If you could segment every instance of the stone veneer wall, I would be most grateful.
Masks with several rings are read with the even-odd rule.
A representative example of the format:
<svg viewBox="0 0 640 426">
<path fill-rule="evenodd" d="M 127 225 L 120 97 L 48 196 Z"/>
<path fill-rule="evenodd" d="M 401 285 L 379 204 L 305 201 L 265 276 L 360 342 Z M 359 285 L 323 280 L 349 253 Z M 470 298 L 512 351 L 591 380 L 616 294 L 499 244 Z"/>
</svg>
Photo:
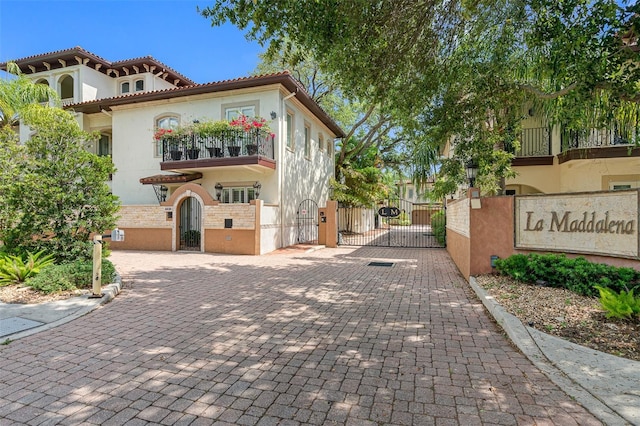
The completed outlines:
<svg viewBox="0 0 640 426">
<path fill-rule="evenodd" d="M 117 222 L 118 228 L 172 228 L 172 221 L 166 219 L 165 207 L 158 205 L 126 205 L 121 207 L 118 213 L 119 219 Z"/>
</svg>

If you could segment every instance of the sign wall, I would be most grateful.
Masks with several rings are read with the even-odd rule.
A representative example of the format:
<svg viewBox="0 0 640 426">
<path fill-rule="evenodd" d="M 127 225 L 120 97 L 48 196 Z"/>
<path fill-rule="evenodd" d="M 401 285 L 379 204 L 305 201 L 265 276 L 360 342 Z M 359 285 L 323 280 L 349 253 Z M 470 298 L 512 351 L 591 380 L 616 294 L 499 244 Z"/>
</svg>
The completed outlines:
<svg viewBox="0 0 640 426">
<path fill-rule="evenodd" d="M 639 258 L 638 219 L 639 221 L 638 190 L 570 194 L 517 196 L 515 200 L 515 248 L 605 255 L 617 257 Z"/>
</svg>

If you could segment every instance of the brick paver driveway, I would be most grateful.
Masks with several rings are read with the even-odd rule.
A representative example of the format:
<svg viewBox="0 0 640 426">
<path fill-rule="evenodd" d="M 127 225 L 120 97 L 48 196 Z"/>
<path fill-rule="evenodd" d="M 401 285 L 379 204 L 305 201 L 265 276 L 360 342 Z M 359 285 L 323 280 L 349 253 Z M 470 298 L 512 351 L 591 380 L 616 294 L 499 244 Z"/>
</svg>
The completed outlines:
<svg viewBox="0 0 640 426">
<path fill-rule="evenodd" d="M 562 392 L 508 343 L 467 287 L 444 250 L 364 249 L 327 249 L 305 255 L 230 256 L 183 253 L 114 252 L 112 258 L 123 273 L 127 287 L 113 302 L 76 321 L 0 347 L 0 424 L 98 424 L 111 425 L 155 423 L 166 424 L 341 424 L 366 425 L 391 424 L 439 425 L 458 424 L 590 425 L 599 422 Z M 393 261 L 393 267 L 366 266 L 372 260 Z"/>
</svg>

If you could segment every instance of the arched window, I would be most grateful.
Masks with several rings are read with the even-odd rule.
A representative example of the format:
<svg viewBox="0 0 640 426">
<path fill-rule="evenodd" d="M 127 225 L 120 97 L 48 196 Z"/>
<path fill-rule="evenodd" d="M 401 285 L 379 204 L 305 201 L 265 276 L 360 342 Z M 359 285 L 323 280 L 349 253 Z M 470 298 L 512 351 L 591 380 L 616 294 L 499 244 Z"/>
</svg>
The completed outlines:
<svg viewBox="0 0 640 426">
<path fill-rule="evenodd" d="M 179 125 L 179 118 L 175 116 L 163 116 L 156 119 L 155 126 L 156 129 L 176 129 Z M 161 157 L 163 153 L 162 152 L 162 145 L 161 141 L 156 141 L 155 154 L 156 157 Z"/>
<path fill-rule="evenodd" d="M 121 85 L 121 94 L 129 93 L 130 91 L 130 83 L 128 82 L 123 82 Z"/>
<path fill-rule="evenodd" d="M 135 81 L 135 90 L 136 92 L 145 90 L 144 89 L 144 80 L 140 79 Z"/>
<path fill-rule="evenodd" d="M 74 78 L 68 75 L 64 75 L 59 81 L 59 89 L 60 97 L 62 100 L 63 105 L 67 105 L 74 102 Z"/>
</svg>

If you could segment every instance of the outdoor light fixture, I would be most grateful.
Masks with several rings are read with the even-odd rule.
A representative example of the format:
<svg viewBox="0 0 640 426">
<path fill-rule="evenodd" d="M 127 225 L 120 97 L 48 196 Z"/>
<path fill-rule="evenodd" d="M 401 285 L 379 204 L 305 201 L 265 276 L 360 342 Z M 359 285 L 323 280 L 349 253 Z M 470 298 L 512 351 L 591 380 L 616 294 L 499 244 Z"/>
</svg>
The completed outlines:
<svg viewBox="0 0 640 426">
<path fill-rule="evenodd" d="M 223 185 L 218 182 L 215 186 L 217 200 L 220 201 L 222 194 Z"/>
<path fill-rule="evenodd" d="M 469 182 L 469 187 L 474 187 L 476 176 L 477 178 L 478 166 L 478 165 L 476 161 L 472 159 L 471 159 L 466 163 L 465 167 L 466 175 Z"/>
<path fill-rule="evenodd" d="M 166 201 L 167 193 L 168 193 L 168 189 L 166 186 L 162 185 L 161 185 L 159 189 L 160 191 L 160 198 L 162 202 Z"/>
<path fill-rule="evenodd" d="M 271 119 L 276 119 L 277 115 L 275 111 L 271 111 L 270 115 L 271 117 Z"/>
<path fill-rule="evenodd" d="M 261 186 L 260 182 L 256 181 L 253 185 L 253 187 L 255 191 L 255 198 L 258 199 L 260 193 L 261 187 Z"/>
<path fill-rule="evenodd" d="M 168 188 L 166 187 L 167 186 L 154 184 L 153 187 L 155 193 L 159 203 L 166 201 L 167 196 L 168 192 Z"/>
<path fill-rule="evenodd" d="M 199 120 L 195 119 L 193 121 L 194 124 L 198 124 L 199 122 Z"/>
</svg>

